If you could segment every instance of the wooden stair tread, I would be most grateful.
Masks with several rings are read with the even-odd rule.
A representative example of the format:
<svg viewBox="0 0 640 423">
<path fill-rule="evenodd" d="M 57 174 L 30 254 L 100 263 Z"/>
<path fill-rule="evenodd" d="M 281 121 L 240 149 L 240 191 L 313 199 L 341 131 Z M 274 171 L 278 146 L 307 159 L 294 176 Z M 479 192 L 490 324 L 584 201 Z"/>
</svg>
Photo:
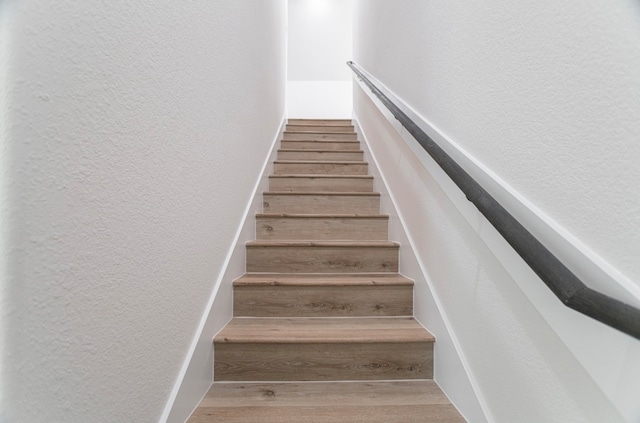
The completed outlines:
<svg viewBox="0 0 640 423">
<path fill-rule="evenodd" d="M 396 273 L 384 274 L 377 273 L 364 274 L 358 273 L 350 275 L 345 273 L 315 274 L 287 274 L 283 273 L 267 274 L 249 273 L 233 281 L 234 293 L 234 316 L 257 317 L 360 317 L 413 316 L 413 281 Z"/>
<path fill-rule="evenodd" d="M 325 124 L 329 125 L 336 124 L 349 124 L 353 123 L 351 119 L 319 119 L 297 118 L 289 118 L 287 121 L 288 124 L 305 124 L 306 122 L 310 122 L 314 125 L 321 124 Z"/>
<path fill-rule="evenodd" d="M 258 273 L 254 274 L 248 273 L 233 281 L 234 286 L 311 286 L 322 285 L 345 286 L 413 286 L 413 281 L 399 274 L 382 274 L 378 273 L 362 274 L 314 274 Z"/>
<path fill-rule="evenodd" d="M 328 405 L 352 405 L 356 404 L 369 405 L 449 404 L 448 399 L 433 380 L 414 380 L 416 381 L 328 382 L 309 382 L 251 383 L 230 382 L 214 384 L 203 400 L 202 406 L 239 406 L 246 405 L 246 399 L 270 403 L 277 402 L 281 405 L 306 406 L 320 405 L 324 403 Z"/>
<path fill-rule="evenodd" d="M 197 414 L 187 423 L 207 423 L 211 422 L 242 423 L 341 423 L 349 422 L 370 423 L 452 423 L 465 422 L 452 405 L 434 405 L 388 406 L 350 406 L 346 405 L 333 407 L 327 405 L 322 407 L 273 407 L 259 406 L 244 408 L 232 407 L 234 408 L 218 407 L 211 411 L 207 408 L 203 408 L 204 415 Z"/>
<path fill-rule="evenodd" d="M 359 247 L 380 248 L 399 247 L 398 243 L 391 241 L 352 241 L 348 240 L 342 241 L 335 240 L 317 241 L 307 241 L 267 240 L 255 240 L 246 242 L 246 247 Z"/>
<path fill-rule="evenodd" d="M 370 317 L 328 318 L 308 317 L 300 318 L 292 317 L 288 318 L 272 317 L 267 318 L 253 317 L 234 317 L 219 333 L 214 339 L 214 343 L 264 343 L 277 344 L 300 343 L 308 344 L 317 343 L 427 343 L 434 342 L 435 338 L 412 317 Z"/>
<path fill-rule="evenodd" d="M 310 123 L 301 124 L 297 123 L 287 123 L 287 128 L 294 130 L 313 130 L 318 132 L 331 131 L 337 129 L 343 129 L 346 131 L 351 131 L 351 132 L 355 131 L 355 126 L 350 124 L 336 125 L 314 125 Z"/>
<path fill-rule="evenodd" d="M 300 157 L 296 160 L 280 160 L 274 161 L 273 168 L 274 174 L 315 174 L 338 175 L 368 175 L 368 163 L 362 160 L 358 161 L 346 160 L 354 157 L 348 157 L 328 156 L 324 157 L 320 156 L 315 160 L 304 160 Z M 302 153 L 293 153 L 293 155 L 299 155 Z M 329 160 L 333 158 L 338 160 Z"/>
<path fill-rule="evenodd" d="M 258 421 L 265 423 L 336 423 L 351 422 L 390 423 L 432 422 L 449 423 L 461 423 L 465 421 L 451 404 L 433 380 L 416 380 L 410 381 L 376 382 L 311 382 L 255 383 L 236 382 L 214 383 L 187 423 L 202 423 L 214 421 L 222 421 L 232 423 L 254 423 Z"/>
<path fill-rule="evenodd" d="M 323 143 L 338 143 L 359 144 L 361 141 L 350 139 L 337 139 L 333 140 L 325 139 L 320 139 L 316 140 L 307 140 L 303 142 L 322 144 Z M 300 142 L 300 140 L 293 140 L 283 139 L 282 142 Z M 325 135 L 341 135 L 341 133 L 326 133 Z M 298 134 L 302 134 L 306 135 L 311 133 L 299 132 L 295 133 Z M 319 135 L 314 133 L 313 135 Z"/>
<path fill-rule="evenodd" d="M 354 152 L 361 149 L 360 143 L 357 141 L 331 140 L 283 140 L 279 148 L 284 150 L 299 149 L 307 150 L 320 149 L 335 151 L 341 151 L 345 150 Z"/>
<path fill-rule="evenodd" d="M 272 163 L 277 164 L 308 164 L 312 165 L 321 164 L 338 164 L 351 165 L 358 164 L 356 165 L 368 164 L 368 162 L 360 161 L 356 161 L 334 160 L 336 161 L 324 160 L 313 161 L 307 160 L 276 160 Z"/>
<path fill-rule="evenodd" d="M 350 141 L 340 140 L 283 140 L 280 146 L 281 149 L 305 149 L 305 150 L 321 148 L 326 150 L 339 151 L 347 150 L 350 151 L 358 151 L 361 147 L 359 142 L 355 140 Z"/>
<path fill-rule="evenodd" d="M 328 218 L 355 218 L 372 219 L 370 218 L 388 219 L 390 215 L 384 214 L 342 214 L 338 213 L 320 214 L 316 214 L 312 213 L 306 214 L 298 213 L 294 214 L 286 213 L 257 213 L 255 217 L 260 218 Z"/>
<path fill-rule="evenodd" d="M 308 149 L 282 149 L 278 150 L 277 157 L 278 159 L 299 160 L 310 160 L 308 161 L 320 160 L 324 161 L 331 160 L 339 160 L 362 161 L 364 157 L 364 154 L 362 150 L 350 149 L 352 150 L 344 149 L 326 149 L 319 150 L 307 148 Z"/>
<path fill-rule="evenodd" d="M 352 122 L 344 122 L 338 125 L 337 124 L 331 125 L 320 125 L 309 122 L 301 124 L 302 123 L 298 123 L 286 122 L 287 127 L 303 127 L 322 128 L 321 130 L 328 128 L 330 130 L 334 128 L 342 128 L 349 129 L 354 132 L 355 128 Z"/>
<path fill-rule="evenodd" d="M 335 133 L 328 132 L 324 133 L 300 132 L 295 132 L 285 131 L 281 141 L 308 141 L 312 142 L 325 141 L 349 141 L 356 142 L 358 141 L 356 133 L 334 132 Z"/>
<path fill-rule="evenodd" d="M 370 175 L 336 175 L 314 174 L 279 174 L 277 175 L 270 175 L 269 178 L 275 178 L 273 179 L 282 178 L 282 179 L 289 178 L 301 178 L 324 179 L 365 179 L 370 180 L 374 177 Z"/>
<path fill-rule="evenodd" d="M 340 192 L 312 191 L 267 191 L 263 195 L 316 195 L 341 196 L 371 196 L 380 197 L 380 192 L 362 192 L 354 191 L 348 192 L 344 191 Z"/>
<path fill-rule="evenodd" d="M 352 136 L 356 135 L 354 128 L 347 126 L 333 126 L 328 128 L 330 129 L 325 130 L 320 126 L 304 125 L 306 126 L 292 125 L 288 125 L 284 132 L 288 134 L 306 135 L 309 134 L 314 135 L 323 134 L 321 135 L 333 134 L 343 136 L 347 134 Z"/>
<path fill-rule="evenodd" d="M 283 148 L 276 150 L 279 152 L 301 152 L 305 153 L 314 152 L 323 152 L 334 153 L 338 152 L 351 153 L 363 153 L 363 150 L 342 150 L 318 149 L 292 149 Z"/>
<path fill-rule="evenodd" d="M 336 132 L 324 132 L 318 131 L 306 132 L 302 132 L 286 130 L 284 134 L 294 134 L 315 135 L 352 135 L 356 133 L 352 131 Z"/>
<path fill-rule="evenodd" d="M 380 192 L 373 192 L 373 182 L 351 119 L 288 119 L 269 182 L 269 191 L 263 193 L 263 212 L 256 214 L 256 240 L 246 242 L 246 274 L 234 280 L 234 318 L 215 336 L 214 384 L 188 422 L 303 422 L 426 422 L 458 423 L 465 421 L 432 380 L 423 380 L 433 377 L 433 336 L 413 318 L 413 281 L 398 273 L 399 244 L 388 240 L 388 215 L 380 213 Z"/>
<path fill-rule="evenodd" d="M 306 122 L 295 122 L 290 121 L 286 122 L 286 126 L 293 126 L 297 127 L 299 126 L 304 127 L 308 126 L 315 127 L 346 127 L 355 128 L 352 121 L 341 121 L 335 122 L 331 125 L 318 124 L 318 122 L 314 122 L 310 121 Z"/>
<path fill-rule="evenodd" d="M 331 192 L 323 191 L 302 191 L 293 189 L 289 191 L 269 191 L 263 193 L 263 211 L 268 212 L 295 213 L 380 213 L 380 193 L 372 191 L 335 191 Z"/>
<path fill-rule="evenodd" d="M 278 174 L 268 176 L 270 190 L 283 191 L 309 191 L 338 192 L 351 192 L 355 191 L 364 192 L 373 192 L 374 188 L 373 177 L 369 175 L 355 175 L 299 174 Z"/>
</svg>

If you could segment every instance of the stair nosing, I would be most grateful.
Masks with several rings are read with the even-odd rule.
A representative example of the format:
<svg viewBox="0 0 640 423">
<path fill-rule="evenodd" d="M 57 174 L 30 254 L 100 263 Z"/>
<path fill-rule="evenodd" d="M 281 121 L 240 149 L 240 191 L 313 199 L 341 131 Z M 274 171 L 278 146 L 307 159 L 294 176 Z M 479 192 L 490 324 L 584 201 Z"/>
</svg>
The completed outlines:
<svg viewBox="0 0 640 423">
<path fill-rule="evenodd" d="M 329 132 L 315 131 L 311 131 L 307 132 L 307 131 L 302 132 L 296 131 L 289 131 L 285 130 L 282 134 L 305 134 L 305 135 L 309 134 L 318 135 L 351 135 L 358 134 L 354 131 Z"/>
<path fill-rule="evenodd" d="M 289 178 L 305 178 L 328 179 L 334 178 L 337 179 L 365 179 L 369 180 L 375 178 L 371 175 L 351 175 L 313 174 L 277 174 L 273 175 L 269 175 L 269 178 L 280 178 L 284 179 Z"/>
<path fill-rule="evenodd" d="M 219 344 L 357 344 L 392 343 L 435 343 L 435 337 L 427 330 L 412 316 L 386 316 L 383 317 L 235 317 L 214 337 L 214 343 Z M 254 328 L 243 326 L 241 322 L 268 322 L 268 326 L 278 329 L 270 332 L 260 331 L 258 337 L 254 332 L 259 325 Z M 404 321 L 412 327 L 384 327 L 392 321 Z M 376 321 L 383 326 L 373 329 L 366 329 L 366 325 Z M 348 322 L 349 327 L 343 328 L 332 323 Z M 354 326 L 354 323 L 361 323 L 363 327 Z M 412 332 L 409 334 L 400 334 L 401 331 Z M 305 331 L 305 324 L 309 326 Z"/>
<path fill-rule="evenodd" d="M 278 153 L 282 152 L 283 153 L 322 153 L 326 152 L 333 153 L 364 153 L 364 150 L 332 150 L 314 149 L 308 148 L 310 149 L 300 148 L 282 148 L 278 149 Z"/>
<path fill-rule="evenodd" d="M 300 117 L 298 118 L 289 118 L 287 120 L 287 124 L 290 121 L 296 122 L 305 121 L 328 122 L 353 122 L 353 120 L 348 118 L 325 118 L 327 119 L 319 118 L 304 118 Z"/>
<path fill-rule="evenodd" d="M 362 161 L 334 160 L 336 161 L 326 160 L 321 161 L 305 160 L 288 160 L 276 160 L 272 163 L 277 164 L 333 164 L 356 165 L 368 165 L 368 162 Z M 327 150 L 330 151 L 336 151 L 334 150 Z M 307 149 L 303 151 L 308 151 Z M 356 149 L 352 151 L 357 151 Z"/>
<path fill-rule="evenodd" d="M 403 286 L 410 287 L 414 286 L 414 281 L 398 273 L 389 275 L 383 274 L 308 274 L 266 273 L 246 273 L 233 281 L 233 287 L 264 287 L 291 286 L 360 286 L 373 287 L 396 286 Z"/>
<path fill-rule="evenodd" d="M 323 125 L 318 123 L 320 122 L 311 123 L 291 122 L 286 122 L 286 125 L 295 126 L 336 126 L 341 127 L 339 126 L 348 127 L 355 127 L 355 125 L 351 122 L 353 121 L 346 120 L 345 123 L 338 125 Z M 335 121 L 342 123 L 343 121 Z"/>
<path fill-rule="evenodd" d="M 392 241 L 357 241 L 347 240 L 343 241 L 335 240 L 316 240 L 312 241 L 290 240 L 252 240 L 245 243 L 247 248 L 252 247 L 351 247 L 388 248 L 399 248 L 399 243 Z"/>
<path fill-rule="evenodd" d="M 307 214 L 303 213 L 256 213 L 255 217 L 258 218 L 358 218 L 369 219 L 373 218 L 378 219 L 388 219 L 390 215 L 386 214 L 355 214 L 333 213 L 320 214 L 318 213 L 311 213 Z"/>
<path fill-rule="evenodd" d="M 380 197 L 381 194 L 378 192 L 369 192 L 347 191 L 327 192 L 329 191 L 266 191 L 262 195 L 320 195 L 343 196 L 371 196 Z"/>
<path fill-rule="evenodd" d="M 322 143 L 327 143 L 336 142 L 350 144 L 360 144 L 360 141 L 356 140 L 302 140 L 282 139 L 281 142 L 301 142 Z"/>
</svg>

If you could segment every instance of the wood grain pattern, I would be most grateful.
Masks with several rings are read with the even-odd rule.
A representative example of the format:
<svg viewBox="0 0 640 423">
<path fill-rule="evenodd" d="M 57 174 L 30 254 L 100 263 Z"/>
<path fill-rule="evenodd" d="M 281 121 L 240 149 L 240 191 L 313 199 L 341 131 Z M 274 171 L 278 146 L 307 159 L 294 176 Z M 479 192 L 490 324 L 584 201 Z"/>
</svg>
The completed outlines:
<svg viewBox="0 0 640 423">
<path fill-rule="evenodd" d="M 263 240 L 388 240 L 388 216 L 384 215 L 311 215 L 289 214 L 258 214 L 256 218 L 256 239 Z"/>
<path fill-rule="evenodd" d="M 357 140 L 357 134 L 351 132 L 329 133 L 311 133 L 289 132 L 285 131 L 283 135 L 283 140 L 319 141 L 326 140 Z"/>
<path fill-rule="evenodd" d="M 295 149 L 328 150 L 345 150 L 356 151 L 360 150 L 360 143 L 357 141 L 302 141 L 282 140 L 280 146 L 283 149 Z"/>
<path fill-rule="evenodd" d="M 277 156 L 278 160 L 294 160 L 317 161 L 363 161 L 363 151 L 317 150 L 285 149 L 278 149 Z"/>
<path fill-rule="evenodd" d="M 428 342 L 343 343 L 288 343 L 284 344 L 270 343 L 216 343 L 214 373 L 216 381 L 294 381 L 359 380 L 395 380 L 432 378 L 433 344 Z"/>
<path fill-rule="evenodd" d="M 354 133 L 354 125 L 313 125 L 309 124 L 305 125 L 295 124 L 287 124 L 285 129 L 289 132 L 296 132 L 331 133 L 339 132 L 344 133 Z"/>
<path fill-rule="evenodd" d="M 361 242 L 325 243 L 321 241 L 310 243 L 298 242 L 280 243 L 276 241 L 264 242 L 255 241 L 247 243 L 246 272 L 290 272 L 313 273 L 342 272 L 398 272 L 398 244 L 377 241 Z"/>
<path fill-rule="evenodd" d="M 303 423 L 307 422 L 322 423 L 352 423 L 356 422 L 371 423 L 405 423 L 420 422 L 461 423 L 465 421 L 434 382 L 429 380 L 394 382 L 321 382 L 255 383 L 231 382 L 214 384 L 187 423 L 227 422 L 234 423 Z"/>
<path fill-rule="evenodd" d="M 460 423 L 464 420 L 432 381 L 423 380 L 433 377 L 433 336 L 413 318 L 413 282 L 398 274 L 398 244 L 388 241 L 388 216 L 379 215 L 381 194 L 372 192 L 374 186 L 350 120 L 301 120 L 289 120 L 269 182 L 271 191 L 263 194 L 263 212 L 256 215 L 256 240 L 246 243 L 246 265 L 248 273 L 234 281 L 234 318 L 215 338 L 214 385 L 188 423 L 221 422 L 425 422 Z M 259 383 L 223 383 L 219 381 L 263 381 Z M 285 383 L 281 381 L 315 381 L 306 383 Z"/>
<path fill-rule="evenodd" d="M 232 408 L 222 407 L 199 410 L 189 422 L 194 423 L 214 422 L 235 423 L 329 423 L 452 423 L 466 422 L 463 418 L 451 404 L 445 405 L 432 405 L 380 406 L 369 406 L 363 407 L 346 405 L 333 407 L 326 405 L 322 407 L 276 407 L 254 406 L 243 408 Z"/>
<path fill-rule="evenodd" d="M 320 174 L 343 175 L 364 175 L 368 174 L 368 164 L 364 162 L 352 161 L 341 162 L 329 161 L 322 162 L 314 161 L 274 161 L 274 174 Z"/>
<path fill-rule="evenodd" d="M 315 285 L 271 285 L 246 285 L 234 287 L 234 316 L 257 317 L 349 317 L 372 316 L 411 316 L 413 312 L 412 285 L 399 286 L 389 285 L 336 285 L 319 283 Z"/>
<path fill-rule="evenodd" d="M 233 286 L 314 286 L 319 284 L 337 286 L 397 286 L 395 287 L 413 286 L 413 281 L 397 273 L 370 273 L 348 274 L 335 273 L 327 274 L 302 274 L 280 273 L 247 273 L 242 276 L 233 282 Z"/>
<path fill-rule="evenodd" d="M 275 383 L 271 382 L 259 383 L 228 382 L 219 383 L 212 387 L 203 400 L 202 406 L 245 406 L 247 399 L 261 403 L 284 406 L 357 405 L 367 406 L 380 405 L 408 405 L 449 404 L 448 399 L 433 380 L 412 380 L 410 381 L 376 381 L 358 382 L 354 381 L 338 383 L 328 382 L 295 382 Z"/>
<path fill-rule="evenodd" d="M 327 193 L 309 192 L 305 193 L 293 192 L 267 192 L 263 194 L 263 211 L 271 213 L 349 213 L 366 214 L 379 213 L 380 209 L 380 193 Z"/>
<path fill-rule="evenodd" d="M 319 192 L 317 191 L 330 192 L 373 192 L 373 177 L 368 175 L 271 175 L 269 178 L 269 187 L 271 191 Z"/>
<path fill-rule="evenodd" d="M 293 119 L 288 119 L 287 123 L 293 125 L 305 125 L 328 126 L 336 126 L 352 125 L 352 119 L 313 119 L 291 118 Z"/>
<path fill-rule="evenodd" d="M 267 318 L 235 317 L 227 325 L 214 339 L 215 344 L 226 343 L 274 343 L 278 344 L 317 343 L 392 343 L 396 342 L 411 343 L 433 342 L 435 338 L 412 317 L 406 317 L 336 318 Z"/>
</svg>

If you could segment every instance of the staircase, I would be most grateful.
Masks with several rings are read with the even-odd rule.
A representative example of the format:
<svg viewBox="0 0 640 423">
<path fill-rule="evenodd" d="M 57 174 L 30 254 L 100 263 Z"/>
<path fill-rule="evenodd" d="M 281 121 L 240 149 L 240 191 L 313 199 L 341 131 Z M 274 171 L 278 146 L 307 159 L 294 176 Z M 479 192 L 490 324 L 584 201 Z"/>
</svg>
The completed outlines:
<svg viewBox="0 0 640 423">
<path fill-rule="evenodd" d="M 380 214 L 380 194 L 373 191 L 373 182 L 351 122 L 344 120 L 289 120 L 269 182 L 271 191 L 263 193 L 263 213 L 256 215 L 256 239 L 246 245 L 246 274 L 234 282 L 234 319 L 215 337 L 214 384 L 191 417 L 189 423 L 219 422 L 268 423 L 303 422 L 465 422 L 433 381 L 433 336 L 413 319 L 413 282 L 398 273 L 398 244 L 388 240 L 388 216 Z"/>
</svg>

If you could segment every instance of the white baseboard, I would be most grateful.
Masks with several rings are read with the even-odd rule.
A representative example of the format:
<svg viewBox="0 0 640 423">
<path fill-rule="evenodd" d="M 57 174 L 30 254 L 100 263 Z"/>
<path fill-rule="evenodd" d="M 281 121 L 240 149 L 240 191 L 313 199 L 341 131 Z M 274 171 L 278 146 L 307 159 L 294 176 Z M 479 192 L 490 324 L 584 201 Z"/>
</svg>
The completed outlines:
<svg viewBox="0 0 640 423">
<path fill-rule="evenodd" d="M 262 210 L 262 192 L 268 189 L 268 176 L 271 172 L 277 149 L 278 142 L 281 138 L 286 124 L 286 113 L 284 113 L 279 129 L 272 141 L 269 154 L 263 163 L 262 168 L 242 217 L 242 222 L 236 233 L 218 277 L 194 338 L 159 422 L 164 423 L 184 423 L 192 413 L 211 386 L 214 380 L 213 367 L 213 338 L 228 322 L 232 317 L 232 281 L 245 273 L 246 242 L 255 239 L 255 213 Z"/>
<path fill-rule="evenodd" d="M 603 404 L 602 393 L 616 410 L 626 417 L 640 415 L 638 401 L 619 393 L 637 391 L 633 377 L 613 376 L 620 375 L 640 374 L 640 362 L 625 357 L 636 357 L 640 350 L 640 343 L 624 334 L 563 306 L 544 284 L 464 195 L 440 167 L 361 81 L 356 80 L 356 89 L 365 93 L 384 117 L 399 147 L 411 149 L 412 157 L 429 175 L 451 204 L 509 276 L 510 282 L 518 288 L 566 348 L 572 358 L 565 357 L 572 364 L 578 363 L 593 381 L 599 392 L 591 392 Z M 419 114 L 373 77 L 367 74 L 368 78 L 393 102 L 508 210 L 589 286 L 635 306 L 640 298 L 634 285 L 609 264 L 556 223 L 430 122 Z M 456 342 L 454 327 L 446 329 L 451 335 L 445 341 L 451 340 L 463 367 L 467 367 L 463 352 Z M 480 390 L 476 389 L 482 409 L 489 410 Z M 437 334 L 436 349 L 443 337 Z M 475 386 L 473 375 L 469 374 L 469 382 Z M 585 389 L 592 389 L 592 385 L 584 384 Z M 492 421 L 491 413 L 485 413 L 488 419 Z M 458 404 L 456 398 L 451 393 L 453 402 Z M 452 392 L 442 385 L 447 394 Z M 441 318 L 448 324 L 444 313 Z M 436 305 L 441 304 L 435 296 Z"/>
<path fill-rule="evenodd" d="M 415 281 L 415 290 L 423 294 L 414 297 L 414 315 L 418 321 L 436 336 L 434 365 L 435 369 L 434 379 L 453 403 L 469 422 L 487 423 L 488 409 L 481 396 L 463 353 L 440 303 L 432 288 L 425 265 L 415 253 L 414 243 L 392 193 L 388 188 L 389 184 L 372 151 L 366 133 L 360 125 L 357 115 L 354 115 L 354 124 L 365 153 L 365 159 L 370 165 L 370 171 L 376 182 L 375 190 L 381 192 L 381 208 L 383 213 L 390 214 L 389 239 L 401 243 L 400 253 L 401 273 Z M 440 372 L 445 367 L 447 372 Z"/>
</svg>

